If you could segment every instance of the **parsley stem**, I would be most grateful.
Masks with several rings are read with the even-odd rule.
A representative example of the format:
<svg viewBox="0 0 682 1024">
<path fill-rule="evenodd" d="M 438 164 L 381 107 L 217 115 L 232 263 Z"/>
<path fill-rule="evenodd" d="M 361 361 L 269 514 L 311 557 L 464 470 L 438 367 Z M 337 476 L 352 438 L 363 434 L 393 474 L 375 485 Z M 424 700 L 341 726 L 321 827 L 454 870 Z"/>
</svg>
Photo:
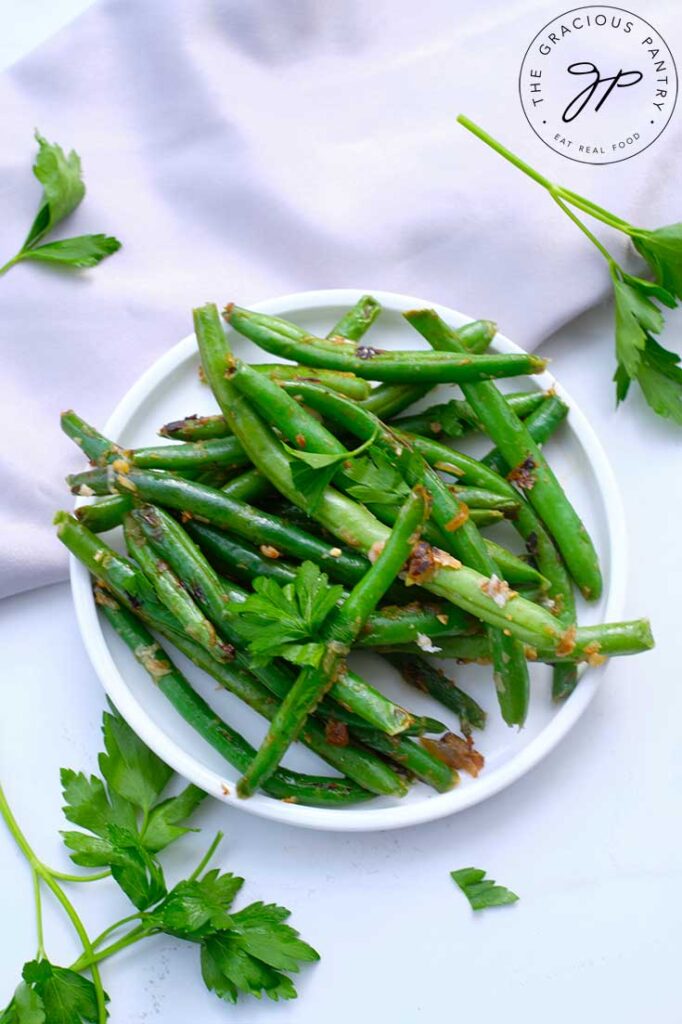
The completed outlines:
<svg viewBox="0 0 682 1024">
<path fill-rule="evenodd" d="M 190 875 L 188 880 L 193 881 L 197 879 L 209 862 L 225 835 L 220 831 L 218 831 L 212 842 L 197 866 L 193 872 Z"/>
<path fill-rule="evenodd" d="M 92 958 L 93 950 L 89 937 L 81 919 L 73 905 L 49 870 L 37 857 L 20 828 L 7 801 L 2 787 L 0 784 L 0 813 L 17 845 L 29 863 L 34 874 L 44 881 L 64 910 L 81 942 L 85 955 Z M 96 995 L 98 1011 L 98 1024 L 106 1024 L 107 1015 L 103 988 L 100 975 L 95 961 L 93 961 L 91 972 Z M 39 942 L 42 941 L 39 932 Z"/>
<path fill-rule="evenodd" d="M 576 225 L 597 248 L 607 261 L 611 270 L 618 264 L 613 257 L 599 240 L 562 200 L 556 192 L 552 192 L 553 199 L 562 210 Z"/>
<path fill-rule="evenodd" d="M 4 275 L 4 274 L 21 260 L 22 253 L 20 252 L 7 262 L 0 268 L 0 276 Z"/>
<path fill-rule="evenodd" d="M 70 967 L 71 971 L 80 972 L 89 968 L 94 975 L 97 970 L 97 964 L 149 935 L 149 930 L 145 924 L 141 924 L 115 942 L 101 950 L 95 951 L 90 947 Z"/>
<path fill-rule="evenodd" d="M 58 880 L 63 881 L 77 883 L 83 883 L 101 880 L 110 877 L 111 873 L 109 869 L 97 873 L 85 875 L 81 875 L 65 873 L 51 868 L 47 865 L 43 865 L 52 877 Z"/>
<path fill-rule="evenodd" d="M 636 230 L 633 225 L 623 219 L 618 217 L 592 201 L 562 186 L 558 186 L 557 190 L 563 199 L 611 227 L 629 234 Z"/>
<path fill-rule="evenodd" d="M 40 960 L 46 957 L 44 942 L 43 920 L 42 913 L 42 903 L 40 887 L 40 876 L 32 864 L 31 869 L 35 908 L 37 937 L 38 941 L 36 959 Z"/>
<path fill-rule="evenodd" d="M 126 924 L 139 919 L 144 915 L 140 911 L 134 913 L 116 921 L 110 925 L 93 940 L 91 944 L 94 950 L 100 946 L 104 940 L 111 934 Z"/>
<path fill-rule="evenodd" d="M 491 136 L 487 132 L 464 115 L 460 114 L 456 119 L 460 124 L 480 139 L 501 156 L 550 192 L 555 192 L 557 187 L 552 182 L 514 154 Z"/>
<path fill-rule="evenodd" d="M 464 115 L 458 115 L 457 121 L 505 159 L 546 189 L 566 212 L 571 215 L 559 199 L 563 199 L 612 227 L 630 234 L 634 229 L 632 225 L 589 200 L 572 191 L 552 182 L 510 151 L 491 136 L 487 132 Z M 593 235 L 588 236 L 597 244 Z M 581 228 L 587 234 L 587 229 Z"/>
</svg>

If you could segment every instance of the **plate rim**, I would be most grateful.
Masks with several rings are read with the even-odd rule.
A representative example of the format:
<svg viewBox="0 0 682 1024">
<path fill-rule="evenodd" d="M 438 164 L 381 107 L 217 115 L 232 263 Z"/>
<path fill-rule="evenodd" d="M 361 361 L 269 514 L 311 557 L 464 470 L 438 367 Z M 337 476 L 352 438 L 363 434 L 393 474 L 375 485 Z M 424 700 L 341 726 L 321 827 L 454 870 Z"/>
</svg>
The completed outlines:
<svg viewBox="0 0 682 1024">
<path fill-rule="evenodd" d="M 414 803 L 377 808 L 345 809 L 315 808 L 279 801 L 261 793 L 243 801 L 236 796 L 234 781 L 201 764 L 163 731 L 128 687 L 111 654 L 97 610 L 87 569 L 71 554 L 70 559 L 70 582 L 79 630 L 90 661 L 108 696 L 134 731 L 176 772 L 224 803 L 268 819 L 295 826 L 329 831 L 358 832 L 380 831 L 420 824 L 454 814 L 487 800 L 523 776 L 549 754 L 572 729 L 592 701 L 611 662 L 592 669 L 538 735 L 511 760 L 477 779 L 475 784 Z M 570 425 L 600 482 L 599 495 L 607 510 L 607 562 L 609 569 L 604 619 L 617 622 L 624 610 L 627 573 L 627 543 L 624 507 L 615 475 L 602 445 L 586 415 L 548 370 L 533 378 L 542 389 L 554 388 L 570 407 Z M 410 295 L 382 290 L 345 288 L 315 290 L 285 294 L 252 304 L 252 310 L 275 315 L 288 309 L 311 310 L 331 305 L 352 306 L 363 294 L 373 294 L 384 308 L 395 311 L 427 307 L 435 309 L 443 319 L 460 324 L 473 320 L 455 309 Z M 107 435 L 116 439 L 149 394 L 197 350 L 193 332 L 175 344 L 148 367 L 122 396 L 104 427 Z M 523 351 L 513 341 L 498 332 L 494 347 L 509 352 Z"/>
</svg>

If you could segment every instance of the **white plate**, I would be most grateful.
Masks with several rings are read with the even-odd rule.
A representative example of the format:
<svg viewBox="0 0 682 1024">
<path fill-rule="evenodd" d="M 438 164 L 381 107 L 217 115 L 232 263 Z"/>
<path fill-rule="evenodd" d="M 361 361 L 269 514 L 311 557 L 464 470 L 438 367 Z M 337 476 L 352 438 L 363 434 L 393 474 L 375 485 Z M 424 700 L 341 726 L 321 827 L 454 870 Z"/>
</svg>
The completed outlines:
<svg viewBox="0 0 682 1024">
<path fill-rule="evenodd" d="M 489 668 L 442 664 L 489 712 L 488 726 L 475 739 L 487 762 L 478 780 L 464 776 L 458 788 L 441 795 L 418 783 L 403 800 L 383 798 L 349 809 L 318 809 L 280 802 L 260 793 L 245 802 L 235 796 L 235 773 L 222 758 L 184 723 L 97 612 L 87 571 L 72 557 L 71 580 L 78 621 L 86 648 L 105 690 L 127 721 L 148 745 L 175 770 L 219 800 L 261 816 L 304 827 L 348 831 L 396 828 L 436 819 L 480 802 L 516 780 L 542 759 L 572 727 L 593 698 L 605 668 L 588 670 L 568 702 L 556 709 L 550 699 L 550 670 L 545 666 L 532 666 L 532 700 L 527 724 L 521 732 L 505 727 L 497 710 Z M 580 622 L 616 621 L 622 613 L 626 566 L 624 517 L 619 493 L 607 458 L 585 416 L 549 373 L 531 378 L 501 382 L 506 389 L 554 387 L 570 406 L 570 417 L 547 447 L 551 462 L 589 528 L 601 557 L 605 583 L 603 596 L 597 604 L 579 603 Z M 127 447 L 155 443 L 159 425 L 187 414 L 216 411 L 211 393 L 198 379 L 198 354 L 193 334 L 169 350 L 129 389 L 104 428 L 107 435 Z M 355 290 L 327 290 L 290 295 L 257 304 L 256 310 L 289 318 L 316 333 L 324 333 L 363 293 Z M 177 661 L 214 709 L 256 745 L 264 734 L 264 721 L 179 655 Z M 385 310 L 370 333 L 381 338 L 382 347 L 423 348 L 427 345 L 399 314 L 409 309 L 434 305 L 424 300 L 399 294 L 374 292 Z M 353 657 L 354 666 L 394 698 L 418 713 L 430 713 L 457 728 L 455 717 L 425 695 L 406 686 L 378 657 Z M 314 755 L 298 745 L 288 753 L 285 763 L 299 770 L 335 774 Z M 272 357 L 264 354 L 241 336 L 231 333 L 235 353 L 251 361 L 270 361 Z M 454 327 L 470 319 L 444 306 L 433 307 Z M 502 352 L 519 352 L 517 346 L 498 333 L 492 348 Z M 447 388 L 441 388 L 438 401 L 447 395 Z"/>
</svg>

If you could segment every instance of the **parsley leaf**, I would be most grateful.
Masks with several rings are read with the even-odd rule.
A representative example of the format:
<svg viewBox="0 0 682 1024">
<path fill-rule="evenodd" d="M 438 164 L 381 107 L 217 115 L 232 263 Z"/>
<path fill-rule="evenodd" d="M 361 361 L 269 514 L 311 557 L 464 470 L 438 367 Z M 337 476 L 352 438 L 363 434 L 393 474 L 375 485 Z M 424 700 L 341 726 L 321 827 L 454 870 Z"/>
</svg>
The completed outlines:
<svg viewBox="0 0 682 1024">
<path fill-rule="evenodd" d="M 662 347 L 652 338 L 648 336 L 641 365 L 638 372 L 637 379 L 646 400 L 650 407 L 659 415 L 682 425 L 682 368 L 678 365 L 680 357 Z"/>
<path fill-rule="evenodd" d="M 409 494 L 409 488 L 402 475 L 388 455 L 378 448 L 371 448 L 367 456 L 353 462 L 350 466 L 345 468 L 345 475 L 354 481 L 353 485 L 345 488 L 346 492 L 358 501 L 367 504 L 402 504 Z"/>
<path fill-rule="evenodd" d="M 235 1004 L 240 992 L 261 998 L 262 994 L 275 1001 L 297 997 L 295 987 L 283 971 L 298 972 L 300 963 L 317 961 L 320 956 L 312 947 L 300 939 L 297 931 L 282 923 L 290 914 L 285 908 L 255 903 L 232 916 L 232 930 L 211 935 L 203 939 L 201 953 L 202 976 L 208 988 L 227 1001 Z"/>
<path fill-rule="evenodd" d="M 110 861 L 112 876 L 138 909 L 145 909 L 154 904 L 166 894 L 166 888 L 162 868 L 154 856 L 146 850 L 138 833 L 112 824 L 109 828 L 109 840 L 112 844 L 114 856 Z"/>
<path fill-rule="evenodd" d="M 631 379 L 625 370 L 622 364 L 618 364 L 613 379 L 616 384 L 616 396 L 617 404 L 624 400 L 627 396 L 630 387 Z"/>
<path fill-rule="evenodd" d="M 376 436 L 376 431 L 372 437 L 350 452 L 330 454 L 315 453 L 293 448 L 282 441 L 283 448 L 288 453 L 293 484 L 306 497 L 311 512 L 317 508 L 327 486 L 331 483 L 341 464 L 348 464 L 373 444 Z"/>
<path fill-rule="evenodd" d="M 9 1008 L 15 1012 L 15 1017 L 8 1016 L 7 1020 L 21 1024 L 80 1024 L 84 1022 L 97 1022 L 99 1018 L 96 991 L 92 982 L 74 971 L 53 965 L 46 959 L 30 961 L 23 966 L 22 975 L 25 985 L 19 987 Z"/>
<path fill-rule="evenodd" d="M 260 998 L 264 992 L 270 998 L 276 1000 L 280 998 L 295 998 L 295 990 L 290 980 L 269 967 L 242 950 L 236 937 L 229 933 L 211 935 L 202 943 L 201 954 L 202 974 L 208 987 L 223 999 L 232 1003 L 237 1002 L 239 992 Z"/>
<path fill-rule="evenodd" d="M 109 794 L 100 778 L 93 775 L 88 778 L 84 773 L 78 773 L 69 769 L 62 769 L 60 773 L 63 795 L 66 802 L 63 811 L 67 820 L 102 837 L 106 836 L 108 827 L 111 823 L 134 828 L 136 821 L 134 809 L 128 802 L 119 798 L 115 793 Z"/>
<path fill-rule="evenodd" d="M 621 270 L 619 272 L 622 280 L 633 288 L 643 296 L 652 300 L 656 299 L 665 305 L 669 308 L 675 308 L 677 304 L 675 297 L 665 288 L 656 282 L 634 276 Z"/>
<path fill-rule="evenodd" d="M 319 639 L 322 626 L 330 612 L 335 608 L 343 593 L 341 585 L 330 585 L 327 577 L 313 562 L 303 562 L 297 569 L 294 581 L 283 586 L 268 578 L 258 577 L 253 582 L 254 593 L 234 609 L 240 617 L 240 627 L 249 644 L 249 651 L 255 664 L 264 665 L 277 656 L 300 665 L 317 665 L 325 648 Z"/>
<path fill-rule="evenodd" d="M 61 778 L 65 803 L 63 810 L 67 820 L 89 832 L 68 831 L 61 833 L 74 863 L 89 867 L 108 867 L 115 880 L 138 909 L 146 909 L 166 894 L 163 872 L 154 855 L 188 831 L 182 823 L 206 796 L 195 786 L 189 786 L 176 796 L 155 804 L 173 772 L 152 751 L 147 748 L 118 714 L 104 712 L 103 729 L 106 751 L 99 756 L 99 764 L 107 784 L 97 777 L 62 768 Z M 141 811 L 145 824 L 141 832 L 138 826 L 138 816 Z"/>
<path fill-rule="evenodd" d="M 99 767 L 111 790 L 138 807 L 144 812 L 148 811 L 173 774 L 171 769 L 146 746 L 120 716 L 104 712 L 103 718 L 103 732 L 106 753 L 99 754 Z"/>
<path fill-rule="evenodd" d="M 497 885 L 494 881 L 485 878 L 486 871 L 475 868 L 465 868 L 451 872 L 451 877 L 467 898 L 473 910 L 479 910 L 491 907 L 510 904 L 518 901 L 519 897 L 505 887 Z"/>
<path fill-rule="evenodd" d="M 77 269 L 92 267 L 121 247 L 121 243 L 115 238 L 101 234 L 83 235 L 39 245 L 37 244 L 79 205 L 85 194 L 85 187 L 82 178 L 80 157 L 72 150 L 67 156 L 59 145 L 50 143 L 37 132 L 35 136 L 39 147 L 33 170 L 35 176 L 43 187 L 39 208 L 25 241 L 19 252 L 0 269 L 0 274 L 4 273 L 17 263 L 23 261 L 38 261 Z"/>
<path fill-rule="evenodd" d="M 679 299 L 682 299 L 682 223 L 675 223 L 652 231 L 636 230 L 631 235 L 635 247 L 651 268 L 660 285 Z"/>
<path fill-rule="evenodd" d="M 232 927 L 232 919 L 227 912 L 245 880 L 230 873 L 221 874 L 215 869 L 208 872 L 200 879 L 182 881 L 175 886 L 149 919 L 154 928 L 195 942 L 207 934 Z"/>
<path fill-rule="evenodd" d="M 73 149 L 67 156 L 58 144 L 51 144 L 36 131 L 35 136 L 39 149 L 33 168 L 33 173 L 43 187 L 43 193 L 37 214 L 22 248 L 32 247 L 79 205 L 85 194 L 85 186 L 82 180 L 80 158 Z"/>
<path fill-rule="evenodd" d="M 22 260 L 31 260 L 63 265 L 80 269 L 93 267 L 107 256 L 113 254 L 121 248 L 121 243 L 115 238 L 101 234 L 79 236 L 53 242 L 25 251 L 22 256 Z"/>
<path fill-rule="evenodd" d="M 232 902 L 243 884 L 243 878 L 211 869 L 201 878 L 180 882 L 145 919 L 146 926 L 153 932 L 163 932 L 188 941 L 200 943 L 202 976 L 208 988 L 228 1002 L 236 1003 L 240 993 L 261 997 L 263 993 L 273 1000 L 296 998 L 295 986 L 284 972 L 296 973 L 302 963 L 319 960 L 317 952 L 300 938 L 296 930 L 284 923 L 289 916 L 288 909 L 272 904 L 254 903 L 235 913 L 230 913 Z"/>
<path fill-rule="evenodd" d="M 24 982 L 20 982 L 10 1003 L 0 1015 L 0 1024 L 45 1024 L 46 1019 L 43 1000 L 35 991 Z"/>
<path fill-rule="evenodd" d="M 145 909 L 157 902 L 165 895 L 166 889 L 162 869 L 153 855 L 146 850 L 138 833 L 128 828 L 110 823 L 104 836 L 92 836 L 82 832 L 66 831 L 62 833 L 65 844 L 71 852 L 71 859 L 80 866 L 110 868 L 112 876 L 134 905 L 139 909 Z"/>
<path fill-rule="evenodd" d="M 439 405 L 432 407 L 433 420 L 439 423 L 444 434 L 451 438 L 462 436 L 464 431 L 461 409 L 461 402 L 455 399 Z"/>
<path fill-rule="evenodd" d="M 643 290 L 633 284 L 637 279 L 630 278 L 630 281 L 614 279 L 615 316 L 616 322 L 616 350 L 618 361 L 630 377 L 636 377 L 648 332 L 658 333 L 662 330 L 664 323 L 663 314 L 646 295 Z"/>
<path fill-rule="evenodd" d="M 182 824 L 194 811 L 207 796 L 205 792 L 190 783 L 181 793 L 154 806 L 149 815 L 146 826 L 142 835 L 142 839 L 145 849 L 155 853 L 164 849 L 173 842 L 189 832 L 199 830 L 190 828 Z"/>
<path fill-rule="evenodd" d="M 290 926 L 283 923 L 290 915 L 286 909 L 275 905 L 267 905 L 257 902 L 234 914 L 232 918 L 233 927 L 239 933 L 242 947 L 251 955 L 258 958 L 273 968 L 294 972 L 299 971 L 298 962 L 309 962 L 319 960 L 319 955 L 312 947 L 299 938 L 299 933 Z"/>
<path fill-rule="evenodd" d="M 682 357 L 678 354 L 667 350 L 662 346 L 652 337 L 648 337 L 645 351 L 645 355 L 647 359 L 652 361 L 663 373 L 670 374 L 673 379 L 679 379 L 682 372 L 678 365 Z"/>
</svg>

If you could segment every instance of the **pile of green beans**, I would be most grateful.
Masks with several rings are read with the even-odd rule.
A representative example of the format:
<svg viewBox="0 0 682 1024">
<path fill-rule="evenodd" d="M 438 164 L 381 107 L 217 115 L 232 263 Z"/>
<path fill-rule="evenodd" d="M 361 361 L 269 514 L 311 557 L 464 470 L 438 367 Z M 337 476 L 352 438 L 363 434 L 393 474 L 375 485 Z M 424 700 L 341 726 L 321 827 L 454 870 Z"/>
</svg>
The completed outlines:
<svg viewBox="0 0 682 1024">
<path fill-rule="evenodd" d="M 430 659 L 491 664 L 496 699 L 506 724 L 522 727 L 531 699 L 531 662 L 552 664 L 554 700 L 565 700 L 577 684 L 579 662 L 598 664 L 606 657 L 639 653 L 654 646 L 647 620 L 579 627 L 572 584 L 589 600 L 600 596 L 601 576 L 595 547 L 541 449 L 569 413 L 559 395 L 533 390 L 501 394 L 493 379 L 540 372 L 545 362 L 533 356 L 487 353 L 496 325 L 476 320 L 454 331 L 431 310 L 410 311 L 405 317 L 432 346 L 432 351 L 388 351 L 365 342 L 365 334 L 381 313 L 377 300 L 365 295 L 321 339 L 287 321 L 228 305 L 224 315 L 232 329 L 287 363 L 248 365 L 235 357 L 215 305 L 193 311 L 203 376 L 211 388 L 218 409 L 206 415 L 191 414 L 159 427 L 164 442 L 131 450 L 113 442 L 72 411 L 62 414 L 62 428 L 88 458 L 90 467 L 67 478 L 72 493 L 97 500 L 55 517 L 58 537 L 94 576 L 97 606 L 178 714 L 240 774 L 236 792 L 244 799 L 259 789 L 272 798 L 335 809 L 379 797 L 398 800 L 417 779 L 442 793 L 458 783 L 458 766 L 437 757 L 438 744 L 421 745 L 419 737 L 455 726 L 399 705 L 350 668 L 347 660 L 357 648 L 381 656 L 403 680 L 452 715 L 470 745 L 488 713 Z M 264 657 L 253 648 L 253 628 L 244 617 L 256 599 L 274 602 L 289 623 L 300 574 L 312 572 L 319 587 L 335 585 L 330 609 L 297 655 L 286 638 Z M 206 701 L 174 663 L 162 640 L 268 721 L 266 735 L 256 750 Z M 307 775 L 281 766 L 294 742 L 303 743 L 337 775 Z M 480 460 L 453 447 L 464 433 L 486 433 L 495 447 Z M 526 547 L 520 554 L 481 532 L 505 519 Z M 413 411 L 437 384 L 460 385 L 463 395 Z M 122 555 L 99 535 L 122 526 L 127 556 Z"/>
</svg>

